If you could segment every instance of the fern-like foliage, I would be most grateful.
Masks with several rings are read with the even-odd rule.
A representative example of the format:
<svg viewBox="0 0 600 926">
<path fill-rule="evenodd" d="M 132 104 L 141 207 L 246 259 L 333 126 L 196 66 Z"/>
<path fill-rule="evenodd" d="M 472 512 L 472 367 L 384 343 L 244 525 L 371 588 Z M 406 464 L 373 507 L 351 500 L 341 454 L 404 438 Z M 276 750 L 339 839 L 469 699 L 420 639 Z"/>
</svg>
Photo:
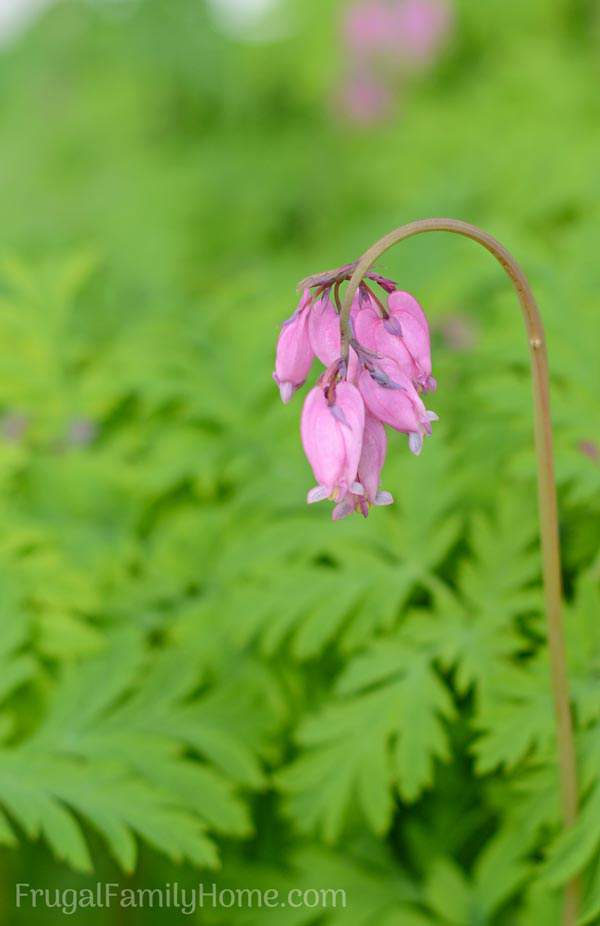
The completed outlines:
<svg viewBox="0 0 600 926">
<path fill-rule="evenodd" d="M 451 696 L 432 665 L 431 650 L 414 645 L 407 625 L 397 637 L 376 644 L 350 662 L 336 686 L 338 698 L 300 728 L 298 740 L 304 751 L 300 757 L 279 775 L 279 785 L 288 796 L 288 809 L 301 829 L 321 831 L 327 841 L 333 841 L 339 836 L 349 809 L 358 806 L 375 832 L 385 831 L 389 825 L 393 808 L 393 797 L 395 792 L 408 802 L 413 801 L 432 783 L 434 760 L 449 760 L 449 750 L 444 721 L 453 718 L 454 712 Z"/>
<path fill-rule="evenodd" d="M 100 656 L 65 667 L 43 721 L 32 735 L 15 745 L 5 745 L 0 756 L 0 801 L 7 812 L 32 838 L 42 834 L 56 854 L 80 870 L 90 870 L 91 862 L 76 814 L 101 833 L 118 863 L 130 872 L 136 860 L 136 835 L 175 860 L 186 859 L 198 865 L 215 867 L 219 856 L 208 831 L 243 837 L 251 832 L 251 822 L 235 786 L 259 787 L 263 780 L 254 753 L 222 725 L 227 704 L 216 691 L 190 703 L 189 698 L 202 679 L 199 660 L 182 660 L 179 650 L 165 650 L 155 657 L 144 645 L 139 631 L 124 630 L 114 634 Z M 3 827 L 5 840 L 13 840 L 6 818 Z M 193 762 L 185 753 L 191 749 L 200 757 Z M 15 658 L 12 671 L 14 679 L 20 662 Z"/>
<path fill-rule="evenodd" d="M 229 887 L 345 888 L 345 909 L 225 909 L 200 915 L 225 926 L 270 922 L 321 926 L 559 926 L 562 884 L 572 875 L 581 875 L 584 925 L 600 918 L 598 623 L 600 481 L 597 52 L 592 3 L 454 2 L 456 31 L 434 68 L 406 83 L 398 120 L 362 132 L 322 116 L 336 68 L 334 5 L 315 0 L 295 4 L 294 28 L 276 41 L 247 47 L 227 36 L 201 0 L 139 1 L 117 16 L 107 3 L 55 3 L 29 34 L 2 48 L 2 223 L 0 251 L 0 828 L 9 897 L 11 875 L 89 886 L 116 862 L 144 884 L 207 877 Z M 384 257 L 380 268 L 419 298 L 430 317 L 437 391 L 429 400 L 441 419 L 419 460 L 411 459 L 404 436 L 392 435 L 382 486 L 396 497 L 396 506 L 333 526 L 320 506 L 304 506 L 312 475 L 299 447 L 297 422 L 303 393 L 284 408 L 269 377 L 278 325 L 293 310 L 295 279 L 355 257 L 389 226 L 441 211 L 474 219 L 503 240 L 527 270 L 547 328 L 564 571 L 570 683 L 576 722 L 581 814 L 574 832 L 562 837 L 555 737 L 541 585 L 527 338 L 516 301 L 499 267 L 467 241 L 441 234 L 406 243 Z"/>
</svg>

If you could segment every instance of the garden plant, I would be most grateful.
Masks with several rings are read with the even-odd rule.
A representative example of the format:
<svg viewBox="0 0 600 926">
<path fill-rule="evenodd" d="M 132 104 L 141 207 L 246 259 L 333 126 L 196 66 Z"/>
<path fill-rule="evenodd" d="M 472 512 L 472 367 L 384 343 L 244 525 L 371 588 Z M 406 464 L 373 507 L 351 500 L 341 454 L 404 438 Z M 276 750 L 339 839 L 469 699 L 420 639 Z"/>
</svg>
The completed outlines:
<svg viewBox="0 0 600 926">
<path fill-rule="evenodd" d="M 205 926 L 597 926 L 600 921 L 600 209 L 600 13 L 596 0 L 279 0 L 234 21 L 242 0 L 54 0 L 7 35 L 0 3 L 0 599 L 0 919 L 11 926 L 53 926 L 64 917 L 31 890 L 90 891 L 99 883 L 142 890 L 166 887 L 307 893 L 300 907 L 210 903 L 186 917 L 177 906 L 81 908 L 69 919 L 90 926 L 197 922 Z M 456 216 L 474 225 L 428 219 L 393 233 L 348 265 L 389 228 L 432 214 Z"/>
</svg>

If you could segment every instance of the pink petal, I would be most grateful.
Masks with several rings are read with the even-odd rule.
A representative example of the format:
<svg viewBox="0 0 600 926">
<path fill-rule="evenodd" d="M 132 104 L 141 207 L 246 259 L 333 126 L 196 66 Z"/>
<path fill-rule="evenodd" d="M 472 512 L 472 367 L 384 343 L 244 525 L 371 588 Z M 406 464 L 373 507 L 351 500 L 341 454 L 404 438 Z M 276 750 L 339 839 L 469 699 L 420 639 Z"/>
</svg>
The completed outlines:
<svg viewBox="0 0 600 926">
<path fill-rule="evenodd" d="M 394 315 L 399 312 L 407 313 L 411 315 L 418 321 L 427 328 L 428 324 L 426 316 L 422 308 L 418 302 L 412 295 L 407 292 L 396 290 L 389 295 L 388 300 L 388 307 L 391 314 Z"/>
<path fill-rule="evenodd" d="M 345 484 L 349 488 L 356 479 L 357 471 L 362 448 L 365 418 L 365 409 L 363 400 L 357 387 L 350 383 L 341 381 L 336 388 L 335 404 L 344 414 L 347 424 L 340 427 L 345 446 L 346 454 L 344 473 Z"/>
<path fill-rule="evenodd" d="M 358 478 L 369 501 L 374 505 L 379 487 L 381 472 L 384 464 L 387 448 L 387 437 L 383 423 L 367 412 L 365 419 L 362 450 L 358 468 Z"/>
<path fill-rule="evenodd" d="M 307 395 L 303 409 L 301 421 L 301 433 L 304 449 L 318 484 L 327 488 L 330 495 L 338 484 L 344 471 L 346 456 L 345 444 L 341 434 L 341 426 L 333 416 L 325 398 L 322 387 L 315 387 Z"/>
<path fill-rule="evenodd" d="M 309 314 L 308 328 L 310 340 L 314 353 L 324 365 L 328 366 L 340 357 L 340 331 L 339 318 L 330 299 L 326 297 L 318 300 L 312 308 Z"/>
<path fill-rule="evenodd" d="M 318 300 L 308 314 L 308 330 L 313 352 L 327 368 L 341 356 L 340 320 L 331 298 L 327 297 Z M 351 319 L 355 318 L 359 311 L 358 295 L 354 300 L 351 312 Z M 349 379 L 354 374 L 353 365 L 356 365 L 356 357 L 351 355 L 350 360 Z"/>
<path fill-rule="evenodd" d="M 289 402 L 293 394 L 305 381 L 310 370 L 314 355 L 310 342 L 308 331 L 308 314 L 307 309 L 310 299 L 310 292 L 306 290 L 294 315 L 283 325 L 277 345 L 275 371 L 273 375 L 275 382 L 279 385 L 281 397 L 285 404 Z"/>
<path fill-rule="evenodd" d="M 383 423 L 405 433 L 419 431 L 421 418 L 425 416 L 426 410 L 410 379 L 392 360 L 385 359 L 377 362 L 377 366 L 390 380 L 402 388 L 387 388 L 377 383 L 368 371 L 364 370 L 359 379 L 359 387 L 369 413 Z"/>
<path fill-rule="evenodd" d="M 343 497 L 355 479 L 361 451 L 364 425 L 364 404 L 357 387 L 343 380 L 336 385 L 334 406 L 329 405 L 322 387 L 315 387 L 307 396 L 302 413 L 301 430 L 303 446 L 319 486 L 326 488 L 329 495 Z"/>
<path fill-rule="evenodd" d="M 341 520 L 350 515 L 354 512 L 355 506 L 353 496 L 347 496 L 333 508 L 332 519 L 335 521 Z"/>
</svg>

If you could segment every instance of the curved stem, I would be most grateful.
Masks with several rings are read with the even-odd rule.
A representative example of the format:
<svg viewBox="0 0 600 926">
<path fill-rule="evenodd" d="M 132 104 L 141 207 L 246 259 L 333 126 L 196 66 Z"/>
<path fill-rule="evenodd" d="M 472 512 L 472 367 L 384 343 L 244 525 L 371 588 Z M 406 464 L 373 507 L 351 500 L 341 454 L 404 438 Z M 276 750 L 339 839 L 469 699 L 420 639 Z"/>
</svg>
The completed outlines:
<svg viewBox="0 0 600 926">
<path fill-rule="evenodd" d="M 488 250 L 502 266 L 515 287 L 523 313 L 528 337 L 533 381 L 536 456 L 537 460 L 540 528 L 542 548 L 544 589 L 552 684 L 556 721 L 562 814 L 566 828 L 574 825 L 577 813 L 577 785 L 575 751 L 566 662 L 566 651 L 562 620 L 562 589 L 557 501 L 554 474 L 550 406 L 548 361 L 543 325 L 535 299 L 523 271 L 504 246 L 489 234 L 470 224 L 447 218 L 432 218 L 411 223 L 394 230 L 372 246 L 358 262 L 345 292 L 340 320 L 342 332 L 342 355 L 347 362 L 351 337 L 350 312 L 354 296 L 365 275 L 385 252 L 399 242 L 421 233 L 445 231 L 472 239 Z M 573 881 L 565 890 L 564 926 L 574 926 L 577 918 L 577 884 Z"/>
</svg>

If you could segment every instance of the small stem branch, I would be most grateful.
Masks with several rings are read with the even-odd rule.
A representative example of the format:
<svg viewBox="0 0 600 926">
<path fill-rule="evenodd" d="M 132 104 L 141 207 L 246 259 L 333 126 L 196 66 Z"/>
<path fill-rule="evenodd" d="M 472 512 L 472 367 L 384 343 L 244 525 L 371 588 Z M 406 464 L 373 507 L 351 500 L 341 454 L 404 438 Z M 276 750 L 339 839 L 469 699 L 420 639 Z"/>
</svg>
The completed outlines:
<svg viewBox="0 0 600 926">
<path fill-rule="evenodd" d="M 577 817 L 577 782 L 574 737 L 568 685 L 566 650 L 562 618 L 562 588 L 557 501 L 554 472 L 550 407 L 549 372 L 544 330 L 538 307 L 526 277 L 517 262 L 500 242 L 477 227 L 464 222 L 447 218 L 434 218 L 414 222 L 396 229 L 374 244 L 358 262 L 345 292 L 340 320 L 342 336 L 342 356 L 347 362 L 351 337 L 350 314 L 353 299 L 365 275 L 382 255 L 394 245 L 418 234 L 430 232 L 448 232 L 472 239 L 488 250 L 502 266 L 515 287 L 523 314 L 527 332 L 532 370 L 540 527 L 542 549 L 544 592 L 552 685 L 556 722 L 562 815 L 565 827 L 572 827 Z M 572 881 L 566 889 L 563 919 L 565 926 L 576 926 L 578 905 L 578 884 Z"/>
</svg>

